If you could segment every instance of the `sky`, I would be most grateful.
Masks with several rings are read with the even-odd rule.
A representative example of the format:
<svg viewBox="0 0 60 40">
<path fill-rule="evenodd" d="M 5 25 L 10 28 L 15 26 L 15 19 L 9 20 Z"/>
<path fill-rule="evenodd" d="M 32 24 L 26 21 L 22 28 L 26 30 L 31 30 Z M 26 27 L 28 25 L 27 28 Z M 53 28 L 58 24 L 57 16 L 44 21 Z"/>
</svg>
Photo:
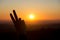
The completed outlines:
<svg viewBox="0 0 60 40">
<path fill-rule="evenodd" d="M 12 20 L 10 19 L 10 15 L 9 14 L 14 12 L 12 12 L 14 8 L 14 10 L 15 10 L 18 16 L 19 17 L 20 17 L 25 20 L 29 20 L 28 15 L 32 13 L 33 14 L 35 15 L 35 20 L 60 20 L 60 0 L 0 0 L 0 20 L 4 20 L 2 21 L 6 20 L 4 21 L 8 20 Z"/>
</svg>

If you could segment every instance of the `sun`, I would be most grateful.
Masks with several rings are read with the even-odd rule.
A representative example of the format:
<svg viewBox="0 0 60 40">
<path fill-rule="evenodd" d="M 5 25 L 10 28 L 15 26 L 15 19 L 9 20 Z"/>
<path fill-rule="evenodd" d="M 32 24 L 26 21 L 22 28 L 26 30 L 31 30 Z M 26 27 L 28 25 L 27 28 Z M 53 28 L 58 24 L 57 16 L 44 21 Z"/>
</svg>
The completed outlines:
<svg viewBox="0 0 60 40">
<path fill-rule="evenodd" d="M 34 19 L 34 15 L 32 14 L 30 14 L 29 17 L 29 19 L 32 19 L 30 20 Z"/>
</svg>

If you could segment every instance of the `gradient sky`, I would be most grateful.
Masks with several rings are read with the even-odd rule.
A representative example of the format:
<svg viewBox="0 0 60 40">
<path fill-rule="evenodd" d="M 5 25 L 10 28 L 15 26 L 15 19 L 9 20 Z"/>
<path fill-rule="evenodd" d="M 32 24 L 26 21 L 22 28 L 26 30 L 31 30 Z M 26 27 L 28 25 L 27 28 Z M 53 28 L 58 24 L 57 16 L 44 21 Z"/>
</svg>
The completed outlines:
<svg viewBox="0 0 60 40">
<path fill-rule="evenodd" d="M 12 10 L 15 9 L 17 13 L 18 17 L 20 17 L 25 20 L 28 20 L 28 18 L 27 18 L 30 13 L 33 13 L 35 16 L 36 20 L 60 20 L 60 1 L 58 0 L 0 0 L 0 20 L 10 20 L 10 18 L 9 14 L 12 13 Z"/>
</svg>

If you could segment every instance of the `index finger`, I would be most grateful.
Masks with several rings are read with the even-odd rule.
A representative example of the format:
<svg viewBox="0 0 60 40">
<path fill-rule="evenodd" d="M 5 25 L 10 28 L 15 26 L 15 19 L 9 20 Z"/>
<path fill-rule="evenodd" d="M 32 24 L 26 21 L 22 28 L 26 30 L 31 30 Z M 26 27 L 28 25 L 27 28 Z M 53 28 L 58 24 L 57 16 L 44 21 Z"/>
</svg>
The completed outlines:
<svg viewBox="0 0 60 40">
<path fill-rule="evenodd" d="M 15 24 L 15 20 L 12 14 L 10 12 L 10 16 L 14 24 Z"/>
</svg>

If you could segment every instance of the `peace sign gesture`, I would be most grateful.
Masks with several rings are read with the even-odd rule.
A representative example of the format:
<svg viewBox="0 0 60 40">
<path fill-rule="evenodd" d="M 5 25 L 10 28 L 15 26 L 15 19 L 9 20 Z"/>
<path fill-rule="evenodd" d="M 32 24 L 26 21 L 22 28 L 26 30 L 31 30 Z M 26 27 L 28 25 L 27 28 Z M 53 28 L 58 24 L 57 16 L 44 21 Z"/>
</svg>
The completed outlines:
<svg viewBox="0 0 60 40">
<path fill-rule="evenodd" d="M 11 12 L 10 15 L 10 16 L 13 22 L 17 32 L 22 33 L 24 33 L 26 25 L 25 24 L 24 20 L 21 20 L 21 18 L 18 18 L 16 13 L 14 9 L 13 12 L 14 15 L 13 16 Z"/>
</svg>

